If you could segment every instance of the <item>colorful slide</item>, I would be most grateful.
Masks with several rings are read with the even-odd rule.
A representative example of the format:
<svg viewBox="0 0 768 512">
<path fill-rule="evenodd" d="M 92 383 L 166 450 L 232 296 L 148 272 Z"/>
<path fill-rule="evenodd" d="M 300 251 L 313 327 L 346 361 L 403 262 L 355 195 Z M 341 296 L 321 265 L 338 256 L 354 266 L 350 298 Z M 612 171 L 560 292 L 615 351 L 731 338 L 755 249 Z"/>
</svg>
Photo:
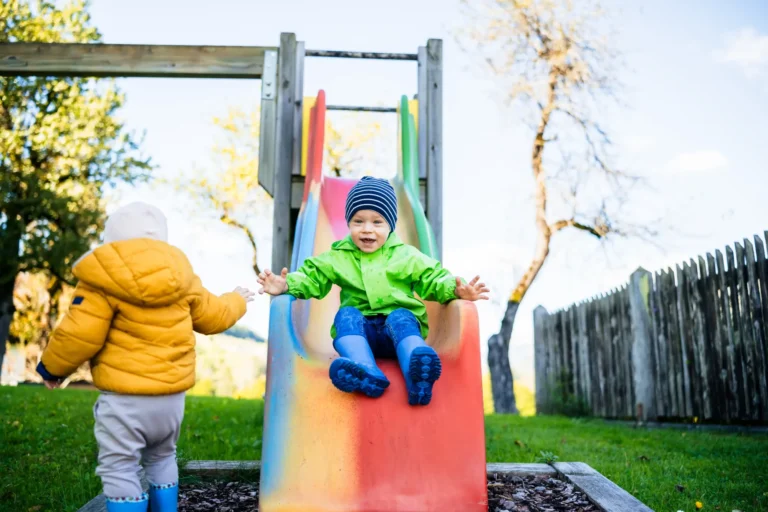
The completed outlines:
<svg viewBox="0 0 768 512">
<path fill-rule="evenodd" d="M 325 299 L 304 301 L 285 295 L 273 299 L 270 315 L 267 378 L 260 498 L 261 512 L 418 512 L 437 511 L 486 512 L 487 506 L 485 445 L 478 319 L 475 304 L 457 300 L 445 305 L 427 302 L 430 327 L 428 342 L 439 353 L 443 366 L 442 377 L 435 383 L 433 401 L 426 407 L 409 406 L 404 382 L 397 361 L 380 361 L 380 367 L 392 384 L 379 399 L 341 392 L 332 385 L 328 374 L 330 362 L 336 357 L 329 331 L 339 305 L 339 290 L 336 286 Z M 348 235 L 344 214 L 345 198 L 355 180 L 322 176 L 325 112 L 325 94 L 321 90 L 317 97 L 305 103 L 305 151 L 306 177 L 304 195 L 295 233 L 291 270 L 297 269 L 307 257 L 329 250 L 331 243 Z M 434 237 L 418 197 L 418 161 L 413 104 L 403 96 L 400 107 L 400 164 L 397 177 L 392 180 L 399 202 L 397 233 L 404 241 L 434 256 Z"/>
</svg>

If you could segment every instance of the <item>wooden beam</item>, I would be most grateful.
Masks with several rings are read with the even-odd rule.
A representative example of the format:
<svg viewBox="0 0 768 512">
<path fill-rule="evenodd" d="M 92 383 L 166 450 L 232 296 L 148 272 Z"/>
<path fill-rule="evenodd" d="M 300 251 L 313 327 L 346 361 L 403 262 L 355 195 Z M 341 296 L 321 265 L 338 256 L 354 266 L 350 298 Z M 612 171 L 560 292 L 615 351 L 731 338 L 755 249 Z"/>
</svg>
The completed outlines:
<svg viewBox="0 0 768 512">
<path fill-rule="evenodd" d="M 191 78 L 262 78 L 265 51 L 277 50 L 271 47 L 201 46 L 87 44 L 48 43 L 0 43 L 0 76 L 76 76 L 99 77 L 168 77 Z"/>
<path fill-rule="evenodd" d="M 274 196 L 276 138 L 277 94 L 277 77 L 278 51 L 267 51 L 265 55 L 263 76 L 261 82 L 261 98 L 258 179 L 259 183 L 270 196 Z"/>
<path fill-rule="evenodd" d="M 429 117 L 428 112 L 427 61 L 427 47 L 418 47 L 418 90 L 417 94 L 418 102 L 418 122 L 417 133 L 418 137 L 419 175 L 420 179 L 427 180 L 427 141 L 428 121 Z M 422 203 L 426 206 L 426 202 Z"/>
</svg>

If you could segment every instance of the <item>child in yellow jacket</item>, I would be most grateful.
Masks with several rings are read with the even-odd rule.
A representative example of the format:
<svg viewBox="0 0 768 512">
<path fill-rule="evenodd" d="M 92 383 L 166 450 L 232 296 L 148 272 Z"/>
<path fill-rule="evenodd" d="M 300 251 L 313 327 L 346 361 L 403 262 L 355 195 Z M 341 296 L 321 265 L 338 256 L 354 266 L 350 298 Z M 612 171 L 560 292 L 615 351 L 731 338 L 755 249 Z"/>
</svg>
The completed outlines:
<svg viewBox="0 0 768 512">
<path fill-rule="evenodd" d="M 90 361 L 94 384 L 101 392 L 94 407 L 95 435 L 99 449 L 97 473 L 101 478 L 109 512 L 146 511 L 149 504 L 153 512 L 177 511 L 178 473 L 175 454 L 184 410 L 185 393 L 195 382 L 195 331 L 204 334 L 220 333 L 232 327 L 246 312 L 246 303 L 252 300 L 253 292 L 239 288 L 217 297 L 206 290 L 183 252 L 167 243 L 167 226 L 165 217 L 159 209 L 144 203 L 133 203 L 116 211 L 105 223 L 104 244 L 79 259 L 72 269 L 78 282 L 72 303 L 65 317 L 54 331 L 37 370 L 51 389 L 85 362 Z M 148 495 L 143 492 L 138 475 L 141 462 L 151 487 Z"/>
</svg>

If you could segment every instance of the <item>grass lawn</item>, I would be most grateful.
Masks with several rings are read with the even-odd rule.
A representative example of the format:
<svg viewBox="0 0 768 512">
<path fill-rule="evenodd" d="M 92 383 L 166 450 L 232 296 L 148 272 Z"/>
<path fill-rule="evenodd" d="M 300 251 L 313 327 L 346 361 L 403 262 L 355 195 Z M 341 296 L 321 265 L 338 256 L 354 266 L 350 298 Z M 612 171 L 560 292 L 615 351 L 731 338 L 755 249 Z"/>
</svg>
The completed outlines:
<svg viewBox="0 0 768 512">
<path fill-rule="evenodd" d="M 547 417 L 529 417 L 488 416 L 486 420 L 488 462 L 535 462 L 541 451 L 552 452 L 562 461 L 584 461 L 658 511 L 695 511 L 695 501 L 702 501 L 704 511 L 768 511 L 768 436 L 641 429 L 608 425 L 601 421 Z M 96 392 L 77 390 L 48 391 L 42 388 L 24 386 L 17 388 L 0 387 L 0 475 L 0 507 L 4 512 L 53 511 L 74 511 L 100 491 L 100 482 L 94 474 L 96 449 L 92 434 L 92 407 Z M 189 397 L 178 454 L 182 460 L 203 459 L 259 460 L 263 405 L 261 401 L 197 397 Z"/>
</svg>

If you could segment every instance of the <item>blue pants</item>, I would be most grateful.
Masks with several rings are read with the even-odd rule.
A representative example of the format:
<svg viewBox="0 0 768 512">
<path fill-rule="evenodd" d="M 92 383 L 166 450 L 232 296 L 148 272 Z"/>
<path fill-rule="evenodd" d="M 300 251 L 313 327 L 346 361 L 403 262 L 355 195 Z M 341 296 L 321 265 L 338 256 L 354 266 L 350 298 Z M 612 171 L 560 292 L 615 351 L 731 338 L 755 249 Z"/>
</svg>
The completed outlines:
<svg viewBox="0 0 768 512">
<path fill-rule="evenodd" d="M 366 338 L 375 357 L 385 359 L 397 359 L 395 348 L 397 343 L 410 336 L 421 336 L 420 324 L 413 313 L 406 309 L 398 309 L 387 315 L 365 316 L 356 308 L 347 306 L 340 309 L 335 317 L 335 325 L 338 338 L 351 335 L 358 335 Z"/>
<path fill-rule="evenodd" d="M 372 398 L 380 397 L 389 385 L 388 379 L 376 365 L 375 358 L 398 360 L 408 391 L 408 403 L 412 405 L 427 405 L 431 401 L 433 384 L 441 375 L 441 363 L 436 352 L 426 344 L 421 335 L 420 323 L 410 310 L 398 309 L 389 314 L 366 317 L 354 307 L 342 307 L 335 317 L 336 338 L 333 346 L 341 356 L 333 361 L 329 370 L 330 379 L 338 389 L 347 392 L 361 392 Z"/>
</svg>

